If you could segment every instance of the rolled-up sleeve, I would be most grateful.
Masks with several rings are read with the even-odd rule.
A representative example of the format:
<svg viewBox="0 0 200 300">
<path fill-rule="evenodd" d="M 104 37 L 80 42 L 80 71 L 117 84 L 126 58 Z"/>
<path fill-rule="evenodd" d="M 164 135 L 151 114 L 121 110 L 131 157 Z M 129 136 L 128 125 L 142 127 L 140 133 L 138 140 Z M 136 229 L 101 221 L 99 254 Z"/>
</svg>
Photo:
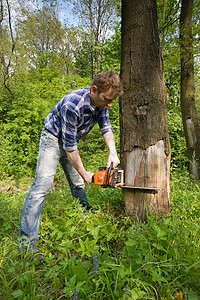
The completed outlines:
<svg viewBox="0 0 200 300">
<path fill-rule="evenodd" d="M 75 111 L 70 110 L 70 108 L 66 107 L 62 109 L 61 121 L 62 133 L 62 137 L 63 147 L 65 151 L 72 151 L 77 150 L 77 139 L 76 141 L 77 133 L 77 129 L 78 117 Z"/>
<path fill-rule="evenodd" d="M 113 132 L 112 126 L 111 126 L 109 117 L 108 108 L 106 107 L 99 113 L 98 122 L 99 126 L 102 134 L 103 135 L 108 132 Z"/>
</svg>

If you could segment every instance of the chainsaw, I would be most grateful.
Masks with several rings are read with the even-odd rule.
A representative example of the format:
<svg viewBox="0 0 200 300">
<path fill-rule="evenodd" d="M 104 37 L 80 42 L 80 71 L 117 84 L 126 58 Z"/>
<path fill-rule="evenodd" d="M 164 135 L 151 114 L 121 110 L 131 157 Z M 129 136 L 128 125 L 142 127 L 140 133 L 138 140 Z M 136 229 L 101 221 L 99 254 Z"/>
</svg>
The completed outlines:
<svg viewBox="0 0 200 300">
<path fill-rule="evenodd" d="M 128 186 L 124 184 L 124 169 L 123 171 L 120 167 L 116 168 L 113 168 L 113 164 L 112 162 L 109 168 L 105 167 L 100 167 L 98 171 L 93 175 L 92 182 L 97 185 L 101 185 L 104 188 L 110 187 L 113 188 L 125 188 L 142 190 L 153 191 L 161 190 L 163 189 L 157 188 L 140 187 L 132 186 Z"/>
<path fill-rule="evenodd" d="M 122 187 L 124 184 L 124 171 L 120 168 L 112 168 L 113 164 L 112 162 L 109 168 L 104 167 L 100 167 L 98 172 L 94 173 L 92 182 L 97 185 L 100 185 L 105 188 L 107 187 L 118 188 Z"/>
</svg>

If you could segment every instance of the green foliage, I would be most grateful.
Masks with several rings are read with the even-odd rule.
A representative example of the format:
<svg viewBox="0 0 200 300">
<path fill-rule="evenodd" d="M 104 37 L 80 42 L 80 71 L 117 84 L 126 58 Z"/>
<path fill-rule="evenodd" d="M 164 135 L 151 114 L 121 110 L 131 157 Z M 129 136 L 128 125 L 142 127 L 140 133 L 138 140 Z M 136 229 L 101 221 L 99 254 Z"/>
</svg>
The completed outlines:
<svg viewBox="0 0 200 300">
<path fill-rule="evenodd" d="M 88 76 L 91 72 L 91 58 L 90 53 L 91 49 L 90 34 L 84 27 L 67 26 L 60 23 L 55 12 L 56 2 L 51 5 L 45 1 L 42 9 L 28 10 L 25 6 L 17 23 L 15 29 L 18 35 L 14 49 L 11 37 L 11 32 L 3 21 L 1 33 L 2 38 L 1 45 L 2 58 L 0 84 L 0 128 L 2 135 L 0 146 L 1 155 L 0 164 L 3 176 L 17 176 L 35 173 L 40 134 L 45 118 L 59 100 L 70 91 L 77 88 L 90 85 L 91 80 Z M 164 5 L 162 1 L 157 2 L 160 34 L 164 65 L 168 108 L 169 106 L 168 120 L 172 153 L 172 167 L 181 168 L 187 166 L 185 145 L 180 116 L 180 70 L 178 33 L 180 5 L 177 0 L 167 0 Z M 100 40 L 93 50 L 100 54 L 99 65 L 100 70 L 114 69 L 118 74 L 120 70 L 121 34 L 120 22 L 116 22 L 108 38 Z M 106 165 L 107 151 L 99 129 L 96 125 L 92 132 L 78 144 L 85 165 L 93 171 L 97 170 L 97 165 Z M 114 131 L 118 153 L 120 149 L 118 104 L 116 103 L 109 109 L 111 121 Z M 195 54 L 198 54 L 199 4 L 195 0 L 193 22 Z M 195 59 L 195 73 L 197 108 L 199 112 L 199 72 L 198 59 Z M 78 2 L 76 6 L 80 12 L 83 8 Z M 119 1 L 114 1 L 113 9 Z M 120 10 L 116 13 L 119 17 Z M 96 12 L 96 5 L 93 11 Z"/>
<path fill-rule="evenodd" d="M 187 152 L 184 134 L 182 122 L 181 112 L 179 107 L 176 106 L 168 110 L 168 121 L 169 135 L 171 147 L 171 165 L 172 169 L 176 169 L 177 172 L 181 172 L 182 170 L 187 169 L 188 165 Z"/>
<path fill-rule="evenodd" d="M 76 52 L 76 57 L 74 66 L 77 74 L 83 77 L 90 76 L 91 76 L 91 60 L 90 37 L 88 32 L 87 31 L 85 32 L 81 30 L 81 27 L 79 30 L 79 39 L 81 39 L 81 46 L 80 44 Z"/>
<path fill-rule="evenodd" d="M 39 63 L 41 68 L 44 68 L 48 66 L 48 60 L 45 59 L 45 55 L 47 55 L 53 51 L 58 54 L 62 33 L 61 24 L 58 19 L 54 8 L 43 5 L 41 9 L 35 9 L 34 11 L 25 7 L 24 8 L 21 13 L 21 18 L 19 18 L 17 24 L 16 28 L 19 37 L 18 42 L 22 49 L 25 53 L 25 59 L 33 66 L 37 66 Z"/>
<path fill-rule="evenodd" d="M 23 174 L 34 174 L 36 166 L 40 135 L 44 124 L 44 120 L 48 114 L 63 96 L 73 89 L 77 89 L 84 86 L 90 86 L 91 82 L 90 78 L 83 79 L 78 76 L 66 76 L 64 77 L 59 73 L 54 64 L 50 64 L 50 68 L 41 69 L 40 71 L 33 69 L 31 72 L 18 75 L 15 76 L 14 96 L 12 97 L 4 90 L 1 103 L 0 110 L 2 118 L 0 125 L 2 135 L 0 147 L 1 152 L 0 165 L 2 171 L 2 175 L 7 176 L 7 175 L 19 177 Z"/>
<path fill-rule="evenodd" d="M 6 183 L 10 188 L 8 192 L 4 191 L 0 197 L 0 202 L 2 209 L 0 215 L 1 258 L 0 263 L 1 272 L 0 277 L 0 299 L 71 299 L 77 294 L 78 299 L 176 299 L 177 294 L 183 293 L 183 299 L 199 299 L 200 294 L 199 287 L 200 246 L 199 241 L 200 230 L 199 225 L 200 212 L 199 197 L 200 186 L 198 182 L 193 182 L 187 175 L 173 174 L 171 182 L 171 214 L 167 216 L 161 215 L 157 216 L 149 215 L 146 223 L 133 222 L 124 212 L 121 190 L 104 189 L 91 185 L 87 187 L 88 196 L 92 205 L 98 208 L 98 213 L 83 215 L 80 207 L 74 202 L 62 173 L 58 173 L 54 187 L 47 197 L 41 220 L 39 248 L 45 256 L 43 266 L 38 270 L 36 266 L 37 261 L 30 262 L 28 254 L 24 258 L 18 256 L 17 243 L 18 226 L 24 199 L 31 182 L 23 181 Z"/>
<path fill-rule="evenodd" d="M 3 123 L 1 123 L 2 139 L 2 150 L 3 154 L 1 158 L 1 163 L 2 169 L 5 174 L 13 175 L 17 176 L 17 173 L 25 172 L 26 164 L 31 165 L 36 162 L 36 157 L 32 156 L 37 146 L 38 149 L 38 140 L 42 125 L 41 120 L 43 120 L 46 106 L 38 96 L 34 86 L 30 83 L 26 83 L 26 77 L 23 82 L 21 77 L 16 80 L 17 89 L 15 98 L 11 100 L 11 106 L 7 106 L 4 102 L 2 106 L 3 114 Z"/>
<path fill-rule="evenodd" d="M 115 29 L 115 31 L 105 42 L 102 46 L 102 50 L 101 50 L 103 54 L 100 63 L 100 70 L 108 70 L 112 69 L 116 71 L 119 75 L 120 71 L 121 51 L 121 28 L 120 23 L 117 23 L 114 29 Z"/>
<path fill-rule="evenodd" d="M 165 75 L 165 83 L 167 94 L 167 102 L 169 106 L 180 106 L 180 66 L 179 49 L 178 45 L 175 43 L 169 42 L 166 47 L 163 51 L 163 56 Z"/>
</svg>

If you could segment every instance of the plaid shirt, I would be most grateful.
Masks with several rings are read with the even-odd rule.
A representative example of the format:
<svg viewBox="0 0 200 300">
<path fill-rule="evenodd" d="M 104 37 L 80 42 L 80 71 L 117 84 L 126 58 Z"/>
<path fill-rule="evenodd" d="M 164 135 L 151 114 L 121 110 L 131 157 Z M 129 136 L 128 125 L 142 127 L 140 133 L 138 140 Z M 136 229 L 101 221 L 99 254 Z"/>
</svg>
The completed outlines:
<svg viewBox="0 0 200 300">
<path fill-rule="evenodd" d="M 90 94 L 91 88 L 85 88 L 70 92 L 69 94 L 65 95 L 61 101 L 59 101 L 52 111 L 45 120 L 45 128 L 54 134 L 58 138 L 62 139 L 63 144 L 63 148 L 67 151 L 73 151 L 77 149 L 77 144 L 78 140 L 84 136 L 92 129 L 94 125 L 98 122 L 102 135 L 110 131 L 113 131 L 109 119 L 108 108 L 100 109 L 91 105 Z"/>
</svg>

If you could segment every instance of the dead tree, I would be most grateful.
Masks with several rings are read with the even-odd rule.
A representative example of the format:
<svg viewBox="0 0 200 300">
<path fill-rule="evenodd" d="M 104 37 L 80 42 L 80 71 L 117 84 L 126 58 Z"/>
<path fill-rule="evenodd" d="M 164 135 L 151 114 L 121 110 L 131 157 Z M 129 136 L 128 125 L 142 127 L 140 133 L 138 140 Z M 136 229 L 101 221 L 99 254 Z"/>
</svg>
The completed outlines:
<svg viewBox="0 0 200 300">
<path fill-rule="evenodd" d="M 157 17 L 156 4 L 156 0 L 138 0 L 132 1 L 126 0 L 122 0 L 122 44 L 121 75 L 124 88 L 124 93 L 120 100 L 120 129 L 121 151 L 121 163 L 125 171 L 125 185 L 144 188 L 147 189 L 123 189 L 126 211 L 136 219 L 144 220 L 146 215 L 147 210 L 153 213 L 165 212 L 169 212 L 169 197 L 170 189 L 169 185 L 170 169 L 170 147 L 167 122 L 166 97 L 163 66 L 159 41 Z M 159 188 L 159 190 L 148 190 L 148 188 Z"/>
</svg>

